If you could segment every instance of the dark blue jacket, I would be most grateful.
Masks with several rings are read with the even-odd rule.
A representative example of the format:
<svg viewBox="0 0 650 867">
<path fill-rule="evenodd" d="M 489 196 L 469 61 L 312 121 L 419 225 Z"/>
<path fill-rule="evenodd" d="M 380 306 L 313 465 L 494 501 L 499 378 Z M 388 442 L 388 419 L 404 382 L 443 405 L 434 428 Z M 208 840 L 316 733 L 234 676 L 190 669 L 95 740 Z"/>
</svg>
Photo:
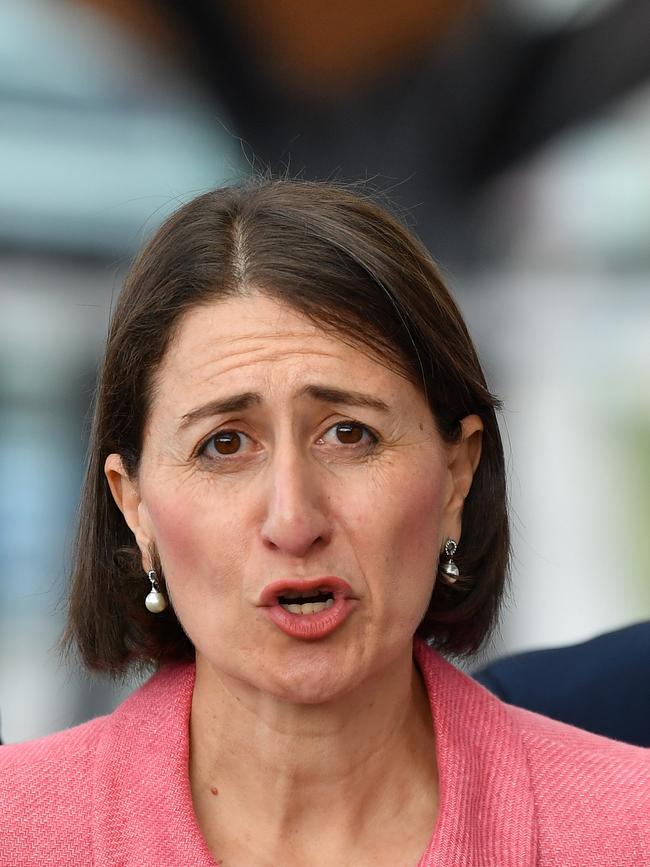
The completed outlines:
<svg viewBox="0 0 650 867">
<path fill-rule="evenodd" d="M 650 620 L 596 638 L 578 645 L 523 653 L 499 660 L 474 674 L 476 679 L 505 701 L 601 735 L 650 748 Z"/>
</svg>

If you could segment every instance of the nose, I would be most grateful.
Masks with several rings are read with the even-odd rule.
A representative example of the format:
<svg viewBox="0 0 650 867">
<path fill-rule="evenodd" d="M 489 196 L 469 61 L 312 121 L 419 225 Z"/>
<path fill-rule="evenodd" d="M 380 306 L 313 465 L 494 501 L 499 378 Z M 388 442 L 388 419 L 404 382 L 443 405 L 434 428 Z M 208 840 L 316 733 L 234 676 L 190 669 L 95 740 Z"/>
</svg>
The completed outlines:
<svg viewBox="0 0 650 867">
<path fill-rule="evenodd" d="M 266 508 L 261 530 L 262 539 L 265 545 L 292 557 L 305 558 L 316 548 L 327 544 L 331 537 L 331 527 L 327 507 L 327 495 L 319 478 L 318 469 L 311 465 L 307 457 L 289 449 L 283 454 L 276 454 L 269 468 Z"/>
</svg>

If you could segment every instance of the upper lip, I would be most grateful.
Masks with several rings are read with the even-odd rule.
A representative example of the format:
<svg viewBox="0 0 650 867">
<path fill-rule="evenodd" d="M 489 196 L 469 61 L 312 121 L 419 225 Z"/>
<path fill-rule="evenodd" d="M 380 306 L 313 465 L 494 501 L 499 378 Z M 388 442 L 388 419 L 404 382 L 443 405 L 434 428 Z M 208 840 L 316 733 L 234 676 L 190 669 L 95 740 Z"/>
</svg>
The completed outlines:
<svg viewBox="0 0 650 867">
<path fill-rule="evenodd" d="M 321 576 L 313 578 L 295 579 L 288 578 L 274 581 L 264 587 L 261 593 L 259 604 L 264 607 L 268 607 L 278 604 L 278 598 L 287 591 L 303 593 L 315 592 L 319 590 L 323 590 L 332 593 L 335 599 L 340 597 L 349 598 L 353 596 L 352 587 L 344 580 L 335 576 Z"/>
</svg>

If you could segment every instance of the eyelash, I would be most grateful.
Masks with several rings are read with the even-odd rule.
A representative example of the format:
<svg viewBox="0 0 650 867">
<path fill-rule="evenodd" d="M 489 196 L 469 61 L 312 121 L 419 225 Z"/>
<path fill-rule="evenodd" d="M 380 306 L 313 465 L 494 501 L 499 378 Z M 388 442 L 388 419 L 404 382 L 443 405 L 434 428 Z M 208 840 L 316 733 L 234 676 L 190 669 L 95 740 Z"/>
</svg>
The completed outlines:
<svg viewBox="0 0 650 867">
<path fill-rule="evenodd" d="M 317 442 L 322 441 L 326 435 L 332 431 L 346 427 L 360 429 L 363 436 L 367 437 L 365 444 L 363 442 L 347 444 L 339 442 L 339 445 L 352 451 L 361 451 L 364 455 L 372 453 L 379 442 L 379 436 L 370 428 L 366 425 L 351 419 L 331 424 L 318 438 Z M 210 435 L 197 449 L 197 456 L 209 462 L 228 461 L 234 459 L 239 454 L 239 450 L 232 453 L 232 459 L 229 455 L 218 453 L 208 456 L 206 452 L 208 448 L 218 437 L 228 434 L 233 434 L 246 439 L 251 439 L 248 435 L 239 430 L 226 428 Z"/>
</svg>

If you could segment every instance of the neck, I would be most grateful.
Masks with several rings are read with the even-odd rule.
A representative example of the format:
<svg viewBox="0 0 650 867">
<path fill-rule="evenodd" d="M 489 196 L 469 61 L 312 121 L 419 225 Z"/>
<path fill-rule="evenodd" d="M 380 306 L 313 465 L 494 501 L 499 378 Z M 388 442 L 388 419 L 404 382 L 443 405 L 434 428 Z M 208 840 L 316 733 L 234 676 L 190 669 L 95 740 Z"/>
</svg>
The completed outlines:
<svg viewBox="0 0 650 867">
<path fill-rule="evenodd" d="M 336 830 L 343 848 L 362 838 L 366 827 L 381 824 L 383 816 L 404 815 L 404 805 L 411 797 L 437 791 L 433 732 L 426 692 L 409 652 L 355 690 L 323 704 L 296 704 L 251 690 L 218 674 L 204 659 L 197 659 L 197 674 L 192 706 L 190 776 L 197 817 L 208 842 L 220 834 L 218 827 L 231 828 L 238 821 L 262 831 L 266 847 L 275 845 L 280 852 L 289 835 L 303 834 L 306 841 L 323 838 L 323 805 L 327 803 L 327 827 Z"/>
</svg>

